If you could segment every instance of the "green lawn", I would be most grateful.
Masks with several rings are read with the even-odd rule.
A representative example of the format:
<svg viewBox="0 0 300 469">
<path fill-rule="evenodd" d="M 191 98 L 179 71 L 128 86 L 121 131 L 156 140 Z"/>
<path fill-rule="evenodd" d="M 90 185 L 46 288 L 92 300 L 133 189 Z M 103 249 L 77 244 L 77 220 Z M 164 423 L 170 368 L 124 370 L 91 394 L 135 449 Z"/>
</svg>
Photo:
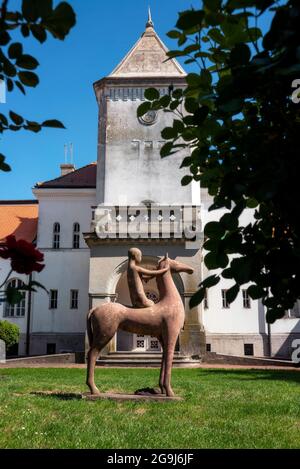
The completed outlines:
<svg viewBox="0 0 300 469">
<path fill-rule="evenodd" d="M 173 386 L 176 393 L 185 399 L 181 402 L 130 402 L 67 400 L 60 397 L 30 395 L 31 391 L 46 390 L 69 392 L 85 392 L 85 369 L 0 369 L 0 448 L 7 448 L 205 448 L 300 448 L 300 373 L 293 371 L 191 369 L 173 369 Z M 101 390 L 133 392 L 136 388 L 156 385 L 158 370 L 132 369 L 96 369 L 96 381 Z"/>
</svg>

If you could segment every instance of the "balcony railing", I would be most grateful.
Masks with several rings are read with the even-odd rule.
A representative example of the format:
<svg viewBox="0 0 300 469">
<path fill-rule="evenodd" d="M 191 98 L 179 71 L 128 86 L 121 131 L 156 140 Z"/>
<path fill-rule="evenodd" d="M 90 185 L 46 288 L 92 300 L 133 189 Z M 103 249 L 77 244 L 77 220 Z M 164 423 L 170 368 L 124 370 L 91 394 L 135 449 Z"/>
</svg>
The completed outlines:
<svg viewBox="0 0 300 469">
<path fill-rule="evenodd" d="M 202 232 L 200 212 L 200 206 L 192 205 L 170 206 L 172 205 L 130 206 L 102 206 L 92 207 L 92 220 L 91 231 L 95 233 L 100 238 L 134 238 L 132 239 L 144 238 L 148 239 L 165 238 L 169 239 L 174 238 L 192 240 L 199 237 Z"/>
</svg>

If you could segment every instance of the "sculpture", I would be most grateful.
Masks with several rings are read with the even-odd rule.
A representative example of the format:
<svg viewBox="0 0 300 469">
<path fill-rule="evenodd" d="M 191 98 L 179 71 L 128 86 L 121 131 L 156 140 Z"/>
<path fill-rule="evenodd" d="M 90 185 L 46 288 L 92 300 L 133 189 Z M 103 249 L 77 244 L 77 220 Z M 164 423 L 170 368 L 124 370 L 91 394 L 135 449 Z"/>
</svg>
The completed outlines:
<svg viewBox="0 0 300 469">
<path fill-rule="evenodd" d="M 166 255 L 158 264 L 159 270 L 163 269 L 164 273 L 158 275 L 156 279 L 160 297 L 159 302 L 148 307 L 138 308 L 128 307 L 118 303 L 107 303 L 91 309 L 87 318 L 87 332 L 90 346 L 87 358 L 87 379 L 86 383 L 93 395 L 101 394 L 95 384 L 94 373 L 96 360 L 102 350 L 113 337 L 118 329 L 133 333 L 154 336 L 159 340 L 163 350 L 162 357 L 159 384 L 162 394 L 166 393 L 168 397 L 174 396 L 171 384 L 171 374 L 174 351 L 179 334 L 184 324 L 185 312 L 183 303 L 172 277 L 172 273 L 185 272 L 192 275 L 193 270 L 190 266 L 171 259 Z M 158 271 L 148 271 L 152 274 Z"/>
<path fill-rule="evenodd" d="M 167 268 L 159 270 L 150 270 L 143 268 L 139 265 L 142 259 L 142 254 L 140 250 L 136 248 L 131 248 L 128 253 L 128 259 L 127 278 L 130 294 L 131 301 L 134 308 L 141 308 L 153 306 L 154 302 L 146 297 L 143 286 L 142 282 L 142 278 L 149 279 L 153 277 L 161 275 L 167 271 Z"/>
</svg>

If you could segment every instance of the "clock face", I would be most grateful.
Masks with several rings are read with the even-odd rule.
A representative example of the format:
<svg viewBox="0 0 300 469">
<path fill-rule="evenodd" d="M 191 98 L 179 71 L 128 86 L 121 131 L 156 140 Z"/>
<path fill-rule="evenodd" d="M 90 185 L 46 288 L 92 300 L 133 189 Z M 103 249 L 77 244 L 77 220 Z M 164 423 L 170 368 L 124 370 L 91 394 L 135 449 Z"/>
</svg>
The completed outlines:
<svg viewBox="0 0 300 469">
<path fill-rule="evenodd" d="M 157 120 L 158 114 L 157 112 L 153 110 L 149 110 L 146 114 L 139 118 L 140 123 L 144 124 L 145 125 L 153 125 Z"/>
</svg>

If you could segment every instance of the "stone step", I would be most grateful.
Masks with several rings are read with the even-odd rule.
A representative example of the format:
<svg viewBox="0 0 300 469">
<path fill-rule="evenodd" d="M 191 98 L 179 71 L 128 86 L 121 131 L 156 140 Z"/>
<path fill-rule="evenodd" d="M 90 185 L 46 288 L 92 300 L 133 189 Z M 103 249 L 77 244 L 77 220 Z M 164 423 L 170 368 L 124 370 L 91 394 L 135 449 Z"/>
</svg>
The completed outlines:
<svg viewBox="0 0 300 469">
<path fill-rule="evenodd" d="M 133 352 L 127 353 L 115 352 L 98 358 L 97 363 L 98 366 L 139 367 L 160 367 L 162 354 L 160 353 L 147 353 Z M 197 366 L 202 362 L 199 360 L 194 360 L 186 356 L 182 356 L 177 353 L 174 357 L 173 362 L 173 367 L 190 367 Z"/>
</svg>

